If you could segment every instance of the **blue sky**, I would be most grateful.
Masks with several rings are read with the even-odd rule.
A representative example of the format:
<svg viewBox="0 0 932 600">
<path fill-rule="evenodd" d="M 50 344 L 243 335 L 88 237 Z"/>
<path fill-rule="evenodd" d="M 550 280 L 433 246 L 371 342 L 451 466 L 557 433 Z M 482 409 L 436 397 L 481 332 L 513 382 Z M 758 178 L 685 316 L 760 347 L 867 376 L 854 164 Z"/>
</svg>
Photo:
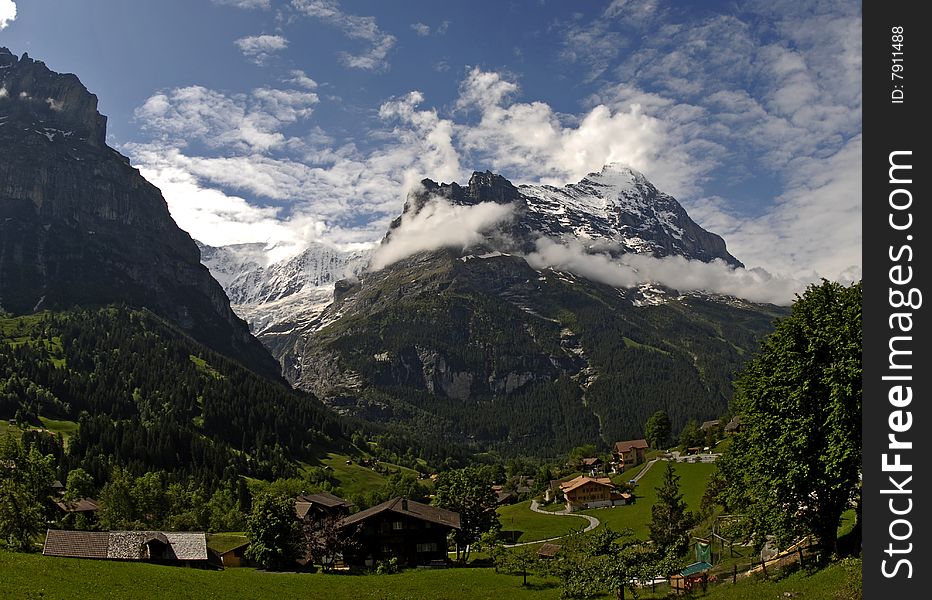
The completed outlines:
<svg viewBox="0 0 932 600">
<path fill-rule="evenodd" d="M 405 188 L 424 177 L 464 182 L 472 170 L 495 170 L 517 182 L 573 183 L 610 160 L 624 162 L 644 172 L 660 189 L 676 196 L 701 225 L 724 236 L 731 252 L 749 266 L 799 278 L 859 278 L 861 261 L 861 3 L 846 1 L 685 2 L 654 0 L 479 2 L 288 0 L 0 0 L 0 45 L 45 61 L 53 70 L 76 73 L 100 99 L 100 111 L 109 116 L 109 141 L 163 191 L 176 221 L 198 239 L 213 244 L 266 240 L 287 247 L 317 239 L 345 246 L 376 241 L 403 204 Z"/>
</svg>

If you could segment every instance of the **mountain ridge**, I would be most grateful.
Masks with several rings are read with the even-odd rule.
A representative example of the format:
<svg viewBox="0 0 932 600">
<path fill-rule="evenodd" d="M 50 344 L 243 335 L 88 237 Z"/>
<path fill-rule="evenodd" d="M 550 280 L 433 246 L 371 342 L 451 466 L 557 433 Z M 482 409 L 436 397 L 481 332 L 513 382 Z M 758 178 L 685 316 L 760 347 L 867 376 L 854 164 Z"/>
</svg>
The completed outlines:
<svg viewBox="0 0 932 600">
<path fill-rule="evenodd" d="M 126 157 L 105 145 L 106 118 L 97 112 L 97 97 L 88 91 L 75 75 L 57 73 L 25 54 L 21 60 L 5 48 L 0 49 L 0 99 L 0 272 L 0 307 L 15 314 L 119 303 L 148 308 L 182 327 L 202 343 L 276 380 L 281 373 L 268 351 L 249 333 L 247 324 L 234 313 L 222 288 L 200 263 L 200 252 L 190 236 L 176 225 L 159 190 L 143 178 Z"/>
</svg>

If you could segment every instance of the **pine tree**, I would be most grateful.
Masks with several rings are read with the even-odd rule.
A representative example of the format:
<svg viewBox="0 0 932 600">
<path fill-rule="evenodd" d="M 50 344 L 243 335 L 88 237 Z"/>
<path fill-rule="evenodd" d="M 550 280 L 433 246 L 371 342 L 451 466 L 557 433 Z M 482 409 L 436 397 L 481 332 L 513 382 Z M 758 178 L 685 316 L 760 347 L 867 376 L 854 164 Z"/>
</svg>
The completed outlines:
<svg viewBox="0 0 932 600">
<path fill-rule="evenodd" d="M 649 525 L 650 533 L 650 539 L 655 543 L 658 550 L 664 553 L 679 556 L 685 553 L 689 546 L 689 529 L 693 526 L 694 516 L 688 510 L 679 486 L 679 476 L 675 471 L 672 462 L 667 462 L 662 485 L 657 488 L 657 500 L 651 509 L 652 519 Z"/>
</svg>

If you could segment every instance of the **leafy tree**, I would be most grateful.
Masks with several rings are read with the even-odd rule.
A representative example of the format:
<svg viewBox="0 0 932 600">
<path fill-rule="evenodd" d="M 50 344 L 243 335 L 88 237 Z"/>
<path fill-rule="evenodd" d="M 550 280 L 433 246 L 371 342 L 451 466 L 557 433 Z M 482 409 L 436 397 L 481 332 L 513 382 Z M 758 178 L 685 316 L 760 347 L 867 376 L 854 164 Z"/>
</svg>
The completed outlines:
<svg viewBox="0 0 932 600">
<path fill-rule="evenodd" d="M 541 561 L 537 554 L 536 549 L 528 546 L 524 546 L 511 550 L 506 550 L 497 554 L 495 564 L 497 570 L 501 572 L 521 574 L 523 578 L 522 585 L 526 587 L 528 574 L 538 571 Z"/>
<path fill-rule="evenodd" d="M 694 420 L 689 420 L 679 435 L 679 445 L 682 451 L 692 447 L 700 446 L 704 443 L 705 437 L 703 433 L 699 428 L 698 422 Z"/>
<path fill-rule="evenodd" d="M 325 515 L 317 518 L 307 520 L 302 523 L 303 537 L 308 558 L 321 565 L 325 571 L 332 568 L 337 558 L 355 550 L 360 546 L 357 536 L 360 526 L 354 527 L 341 527 L 342 517 L 337 515 Z"/>
<path fill-rule="evenodd" d="M 96 489 L 95 482 L 89 473 L 82 468 L 79 467 L 72 470 L 68 473 L 64 496 L 64 500 L 76 500 L 82 498 L 88 498 L 94 496 Z"/>
<path fill-rule="evenodd" d="M 303 553 L 301 546 L 302 532 L 294 508 L 294 499 L 268 494 L 261 494 L 253 499 L 252 510 L 246 521 L 246 535 L 250 543 L 246 553 L 246 558 L 253 561 L 262 568 L 275 569 L 286 567 L 293 563 L 297 557 Z"/>
<path fill-rule="evenodd" d="M 232 492 L 228 489 L 220 488 L 214 492 L 207 504 L 209 515 L 209 526 L 208 530 L 213 532 L 234 531 L 240 531 L 244 525 L 244 519 L 243 515 L 238 508 L 237 502 Z"/>
<path fill-rule="evenodd" d="M 132 529 L 136 514 L 132 492 L 133 480 L 130 474 L 120 467 L 115 467 L 112 472 L 110 479 L 103 487 L 100 494 L 100 505 L 99 516 L 101 527 L 107 530 Z"/>
<path fill-rule="evenodd" d="M 456 559 L 466 561 L 469 555 L 469 546 L 480 540 L 481 536 L 488 531 L 500 529 L 500 525 L 495 508 L 497 499 L 488 480 L 481 469 L 473 467 L 440 473 L 436 482 L 434 503 L 438 506 L 459 513 L 461 521 L 461 528 L 454 531 L 453 538 L 456 544 Z"/>
<path fill-rule="evenodd" d="M 860 283 L 846 287 L 825 280 L 819 285 L 812 285 L 795 302 L 789 316 L 778 323 L 774 332 L 765 339 L 758 355 L 746 364 L 738 380 L 734 411 L 742 416 L 744 427 L 718 462 L 725 484 L 718 498 L 728 508 L 748 515 L 760 544 L 766 534 L 775 534 L 782 543 L 812 532 L 829 554 L 836 549 L 836 531 L 842 513 L 857 496 L 861 463 L 861 408 L 862 404 L 861 313 L 862 292 Z"/>
<path fill-rule="evenodd" d="M 662 410 L 657 410 L 648 420 L 645 427 L 645 435 L 646 439 L 652 448 L 660 449 L 666 448 L 671 434 L 671 424 L 670 419 L 666 412 Z"/>
<path fill-rule="evenodd" d="M 652 519 L 649 525 L 650 537 L 660 552 L 677 556 L 681 556 L 689 549 L 689 531 L 695 520 L 692 514 L 687 510 L 687 506 L 680 491 L 679 481 L 680 477 L 675 470 L 672 462 L 667 461 L 661 486 L 657 488 L 657 499 L 651 508 Z"/>
<path fill-rule="evenodd" d="M 0 442 L 0 538 L 13 550 L 30 550 L 32 537 L 41 532 L 44 526 L 49 500 L 49 486 L 54 477 L 53 458 L 49 455 L 42 455 L 35 446 L 27 452 L 20 439 L 8 433 Z"/>
</svg>

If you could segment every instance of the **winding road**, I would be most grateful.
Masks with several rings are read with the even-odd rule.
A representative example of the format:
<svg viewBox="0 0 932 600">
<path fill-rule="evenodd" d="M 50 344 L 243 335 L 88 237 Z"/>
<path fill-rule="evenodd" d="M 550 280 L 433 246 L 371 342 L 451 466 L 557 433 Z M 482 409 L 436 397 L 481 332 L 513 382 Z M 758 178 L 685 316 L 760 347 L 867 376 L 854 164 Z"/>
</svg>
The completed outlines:
<svg viewBox="0 0 932 600">
<path fill-rule="evenodd" d="M 599 526 L 600 522 L 597 518 L 589 515 L 574 513 L 569 512 L 565 509 L 561 511 L 547 511 L 540 509 L 537 500 L 531 500 L 530 510 L 538 513 L 555 516 L 572 517 L 577 517 L 586 519 L 589 522 L 583 532 L 588 532 Z M 511 548 L 554 541 L 573 534 L 567 534 L 567 535 L 532 541 L 512 544 L 505 544 L 504 548 Z"/>
</svg>

